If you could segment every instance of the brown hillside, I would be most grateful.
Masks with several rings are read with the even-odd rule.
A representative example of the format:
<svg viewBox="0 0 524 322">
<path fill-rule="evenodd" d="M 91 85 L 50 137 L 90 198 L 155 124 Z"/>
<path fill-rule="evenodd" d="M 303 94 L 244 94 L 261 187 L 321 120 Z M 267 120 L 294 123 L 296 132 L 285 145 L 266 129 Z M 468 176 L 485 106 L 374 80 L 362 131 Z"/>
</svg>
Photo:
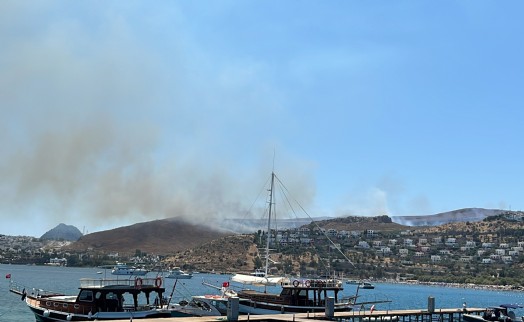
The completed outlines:
<svg viewBox="0 0 524 322">
<path fill-rule="evenodd" d="M 258 249 L 253 240 L 253 235 L 230 235 L 219 239 L 210 241 L 200 246 L 182 251 L 178 252 L 173 256 L 166 259 L 166 263 L 175 266 L 181 266 L 185 268 L 207 271 L 214 270 L 218 272 L 226 272 L 230 273 L 239 272 L 249 272 L 254 270 L 254 258 L 259 255 Z"/>
<path fill-rule="evenodd" d="M 443 235 L 450 234 L 450 235 L 459 233 L 468 234 L 500 234 L 503 230 L 514 231 L 518 231 L 522 229 L 522 222 L 497 219 L 490 220 L 486 220 L 478 222 L 464 222 L 450 223 L 438 226 L 421 229 L 419 231 L 430 234 L 439 234 Z"/>
<path fill-rule="evenodd" d="M 190 248 L 194 248 L 206 242 L 226 236 L 226 233 L 211 229 L 203 226 L 191 224 L 177 218 L 171 218 L 167 219 L 159 220 L 141 223 L 86 235 L 68 247 L 73 250 L 81 251 L 91 248 L 96 251 L 111 252 L 118 252 L 121 254 L 134 254 L 138 248 L 141 252 L 164 255 L 170 254 Z"/>
</svg>

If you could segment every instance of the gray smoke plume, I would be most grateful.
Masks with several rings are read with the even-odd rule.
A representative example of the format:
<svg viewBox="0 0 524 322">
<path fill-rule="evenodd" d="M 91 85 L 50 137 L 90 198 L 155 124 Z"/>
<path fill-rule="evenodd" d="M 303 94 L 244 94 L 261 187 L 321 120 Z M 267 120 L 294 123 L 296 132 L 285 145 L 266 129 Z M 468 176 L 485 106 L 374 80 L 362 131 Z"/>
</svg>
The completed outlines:
<svg viewBox="0 0 524 322">
<path fill-rule="evenodd" d="M 268 121 L 281 109 L 274 99 L 278 94 L 259 79 L 252 67 L 240 66 L 228 67 L 225 72 L 216 68 L 212 57 L 206 57 L 182 28 L 158 31 L 156 23 L 162 24 L 160 16 L 135 15 L 124 10 L 139 10 L 133 6 L 93 8 L 81 10 L 56 3 L 40 4 L 5 1 L 0 4 L 0 114 L 0 216 L 5 223 L 0 233 L 40 234 L 62 222 L 92 231 L 143 221 L 179 216 L 200 223 L 210 223 L 208 219 L 231 218 L 247 210 L 270 171 L 275 146 L 277 151 L 277 164 L 290 164 L 279 168 L 288 180 L 288 185 L 306 205 L 314 196 L 311 166 L 288 154 L 275 138 L 266 134 Z M 164 31 L 177 43 L 150 42 L 149 34 L 165 37 Z M 77 10 L 74 15 L 55 16 L 56 10 Z M 127 20 L 137 16 L 132 25 Z"/>
</svg>

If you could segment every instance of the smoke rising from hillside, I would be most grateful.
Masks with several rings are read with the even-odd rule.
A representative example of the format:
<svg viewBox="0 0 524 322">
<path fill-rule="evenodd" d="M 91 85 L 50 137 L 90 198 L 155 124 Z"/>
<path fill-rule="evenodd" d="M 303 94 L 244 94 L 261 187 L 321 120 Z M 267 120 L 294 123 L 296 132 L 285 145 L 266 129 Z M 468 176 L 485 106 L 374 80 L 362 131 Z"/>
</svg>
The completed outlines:
<svg viewBox="0 0 524 322">
<path fill-rule="evenodd" d="M 97 15 L 90 10 L 83 13 L 88 17 L 48 19 L 59 6 L 54 4 L 36 8 L 5 1 L 0 6 L 0 17 L 10 20 L 9 27 L 0 20 L 0 37 L 3 41 L 0 56 L 0 169 L 0 217 L 10 224 L 0 233 L 28 235 L 26 222 L 42 233 L 61 222 L 87 228 L 91 231 L 149 220 L 179 216 L 195 222 L 207 223 L 209 218 L 233 217 L 248 209 L 270 170 L 274 148 L 278 148 L 278 164 L 289 163 L 288 167 L 279 167 L 297 196 L 306 204 L 314 197 L 313 179 L 307 163 L 288 154 L 275 138 L 262 136 L 268 119 L 280 108 L 271 98 L 278 95 L 270 88 L 242 66 L 227 68 L 227 75 L 215 67 L 182 29 L 171 30 L 177 43 L 162 43 L 162 51 L 149 42 L 148 33 L 167 36 L 132 6 L 123 8 L 107 6 Z M 26 30 L 15 38 L 10 29 Z M 255 134 L 256 142 L 245 142 L 246 137 Z M 235 159 L 240 152 L 245 159 Z M 129 19 L 138 18 L 131 25 Z"/>
<path fill-rule="evenodd" d="M 235 173 L 236 164 L 225 166 L 221 156 L 205 162 L 185 156 L 183 151 L 164 151 L 162 159 L 158 155 L 159 145 L 154 130 L 144 131 L 144 127 L 123 127 L 109 118 L 99 122 L 97 117 L 77 124 L 72 121 L 58 129 L 40 128 L 25 134 L 28 145 L 2 148 L 4 157 L 0 162 L 1 190 L 1 216 L 14 215 L 20 218 L 42 217 L 52 226 L 59 222 L 87 226 L 89 230 L 97 230 L 105 226 L 116 226 L 155 219 L 174 217 L 182 217 L 192 222 L 209 223 L 211 219 L 244 216 L 269 173 L 258 173 L 258 169 L 248 169 Z M 312 179 L 304 172 L 296 169 L 285 175 L 292 178 L 291 186 L 306 203 L 313 198 Z"/>
</svg>

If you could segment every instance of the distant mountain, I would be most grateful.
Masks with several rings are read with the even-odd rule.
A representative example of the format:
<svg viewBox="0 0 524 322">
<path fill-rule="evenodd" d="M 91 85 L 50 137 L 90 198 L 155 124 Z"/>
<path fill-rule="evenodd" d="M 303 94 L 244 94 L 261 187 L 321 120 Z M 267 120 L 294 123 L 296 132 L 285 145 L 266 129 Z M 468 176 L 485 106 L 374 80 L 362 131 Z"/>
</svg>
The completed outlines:
<svg viewBox="0 0 524 322">
<path fill-rule="evenodd" d="M 418 216 L 392 216 L 391 218 L 393 222 L 408 226 L 436 226 L 450 223 L 461 222 L 476 222 L 481 221 L 488 217 L 498 215 L 507 212 L 507 210 L 475 208 L 465 208 L 457 210 L 430 215 Z"/>
<path fill-rule="evenodd" d="M 83 236 L 79 229 L 74 226 L 61 223 L 59 225 L 43 234 L 40 238 L 48 240 L 59 240 L 76 241 Z"/>
<path fill-rule="evenodd" d="M 81 238 L 67 248 L 80 251 L 90 249 L 107 252 L 118 252 L 122 254 L 134 255 L 137 249 L 143 252 L 164 255 L 196 247 L 202 244 L 231 234 L 201 225 L 195 225 L 178 218 L 170 218 L 136 224 L 105 231 L 97 232 L 86 235 Z"/>
</svg>

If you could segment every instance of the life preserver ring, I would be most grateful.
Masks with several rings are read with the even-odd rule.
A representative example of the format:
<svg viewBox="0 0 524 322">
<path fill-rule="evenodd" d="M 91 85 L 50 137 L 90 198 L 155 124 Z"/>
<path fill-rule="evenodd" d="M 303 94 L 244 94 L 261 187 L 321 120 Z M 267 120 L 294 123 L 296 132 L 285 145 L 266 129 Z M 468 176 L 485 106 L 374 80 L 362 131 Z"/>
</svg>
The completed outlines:
<svg viewBox="0 0 524 322">
<path fill-rule="evenodd" d="M 155 287 L 160 288 L 162 285 L 162 281 L 161 277 L 157 277 L 155 280 Z"/>
<path fill-rule="evenodd" d="M 300 286 L 299 285 L 299 281 L 298 280 L 294 280 L 293 282 L 293 286 L 296 287 Z"/>
<path fill-rule="evenodd" d="M 310 287 L 311 283 L 310 280 L 306 280 L 305 282 L 305 286 L 308 287 Z"/>
<path fill-rule="evenodd" d="M 142 278 L 139 277 L 135 279 L 135 288 L 136 288 L 140 289 L 142 286 L 143 282 Z"/>
</svg>

